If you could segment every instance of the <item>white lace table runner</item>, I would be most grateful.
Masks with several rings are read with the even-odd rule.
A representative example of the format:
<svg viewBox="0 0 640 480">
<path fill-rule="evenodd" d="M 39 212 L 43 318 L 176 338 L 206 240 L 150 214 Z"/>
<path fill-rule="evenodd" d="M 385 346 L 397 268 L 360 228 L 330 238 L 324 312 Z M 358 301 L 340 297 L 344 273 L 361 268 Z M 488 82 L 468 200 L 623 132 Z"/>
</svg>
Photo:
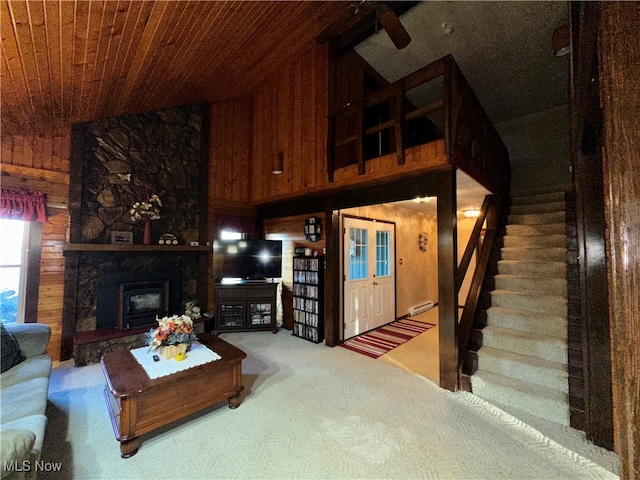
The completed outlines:
<svg viewBox="0 0 640 480">
<path fill-rule="evenodd" d="M 180 361 L 175 360 L 175 358 L 165 359 L 162 355 L 160 351 L 149 350 L 148 346 L 137 348 L 130 351 L 134 357 L 146 372 L 150 379 L 155 379 L 160 377 L 169 375 L 197 366 L 221 359 L 221 356 L 211 350 L 207 347 L 197 342 L 193 343 L 184 360 Z M 153 355 L 158 355 L 160 360 L 156 362 L 153 359 Z"/>
</svg>

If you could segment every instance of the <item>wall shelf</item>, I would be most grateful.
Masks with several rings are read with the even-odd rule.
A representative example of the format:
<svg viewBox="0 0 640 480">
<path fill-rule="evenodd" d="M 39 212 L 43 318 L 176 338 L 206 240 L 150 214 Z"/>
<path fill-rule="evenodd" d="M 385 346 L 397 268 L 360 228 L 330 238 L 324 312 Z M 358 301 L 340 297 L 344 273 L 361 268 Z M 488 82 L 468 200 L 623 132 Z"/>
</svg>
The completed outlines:
<svg viewBox="0 0 640 480">
<path fill-rule="evenodd" d="M 293 335 L 317 343 L 324 341 L 324 256 L 299 256 L 293 258 L 293 269 L 294 273 L 293 284 Z"/>
<path fill-rule="evenodd" d="M 160 253 L 199 254 L 201 255 L 210 253 L 212 247 L 208 246 L 169 245 L 147 245 L 97 244 L 75 243 L 66 243 L 63 247 L 63 252 L 65 256 L 89 252 L 106 253 L 121 253 L 132 252 L 153 254 L 154 253 Z"/>
</svg>

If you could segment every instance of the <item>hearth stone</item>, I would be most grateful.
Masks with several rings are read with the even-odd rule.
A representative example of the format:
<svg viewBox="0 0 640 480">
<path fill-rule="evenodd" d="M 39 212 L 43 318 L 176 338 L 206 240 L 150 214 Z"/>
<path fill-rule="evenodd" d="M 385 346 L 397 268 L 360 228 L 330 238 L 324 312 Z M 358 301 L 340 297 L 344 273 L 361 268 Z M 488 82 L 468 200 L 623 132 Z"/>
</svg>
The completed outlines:
<svg viewBox="0 0 640 480">
<path fill-rule="evenodd" d="M 117 338 L 93 343 L 81 344 L 74 344 L 74 349 L 73 356 L 76 366 L 85 366 L 99 362 L 101 357 L 106 353 L 125 350 L 129 350 L 146 345 L 146 333 L 142 333 L 136 335 Z"/>
<path fill-rule="evenodd" d="M 90 243 L 92 241 L 103 235 L 104 231 L 105 225 L 100 218 L 96 217 L 89 217 L 84 219 L 87 221 L 82 226 L 82 234 L 86 241 Z"/>
<path fill-rule="evenodd" d="M 91 331 L 96 329 L 97 320 L 95 316 L 89 316 L 78 320 L 76 327 L 78 332 L 85 331 Z"/>
</svg>

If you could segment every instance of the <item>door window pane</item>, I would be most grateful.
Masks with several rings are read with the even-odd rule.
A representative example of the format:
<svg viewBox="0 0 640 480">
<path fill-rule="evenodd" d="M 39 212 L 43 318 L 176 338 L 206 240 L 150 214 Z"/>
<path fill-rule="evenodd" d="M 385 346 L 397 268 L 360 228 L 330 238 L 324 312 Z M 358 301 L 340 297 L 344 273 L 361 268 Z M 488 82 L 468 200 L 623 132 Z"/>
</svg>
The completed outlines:
<svg viewBox="0 0 640 480">
<path fill-rule="evenodd" d="M 0 219 L 0 229 L 2 233 L 0 237 L 0 318 L 3 323 L 14 323 L 23 321 L 24 288 L 26 273 L 26 243 L 28 228 L 28 222 L 17 220 Z"/>
<path fill-rule="evenodd" d="M 358 228 L 350 228 L 349 241 L 349 280 L 358 280 L 367 278 L 367 230 Z"/>
<path fill-rule="evenodd" d="M 376 277 L 389 276 L 390 274 L 390 232 L 386 231 L 376 231 Z"/>
</svg>

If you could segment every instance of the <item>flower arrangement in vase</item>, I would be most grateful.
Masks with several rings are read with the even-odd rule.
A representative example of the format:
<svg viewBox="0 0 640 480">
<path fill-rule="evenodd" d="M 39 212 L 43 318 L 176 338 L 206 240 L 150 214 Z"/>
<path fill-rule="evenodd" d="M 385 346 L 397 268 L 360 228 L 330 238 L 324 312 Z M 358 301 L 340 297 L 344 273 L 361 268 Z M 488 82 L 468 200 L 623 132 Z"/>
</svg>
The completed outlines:
<svg viewBox="0 0 640 480">
<path fill-rule="evenodd" d="M 157 318 L 159 326 L 149 331 L 147 342 L 151 350 L 161 349 L 163 357 L 167 359 L 175 357 L 180 359 L 184 359 L 184 355 L 189 347 L 197 338 L 193 330 L 193 322 L 190 316 L 184 315 L 174 315 L 169 317 Z"/>
<path fill-rule="evenodd" d="M 162 207 L 162 202 L 157 194 L 151 194 L 147 200 L 137 201 L 133 204 L 129 212 L 131 216 L 131 220 L 134 222 L 144 221 L 144 226 L 143 243 L 148 246 L 151 242 L 151 228 L 150 221 L 161 218 L 159 208 Z"/>
</svg>

